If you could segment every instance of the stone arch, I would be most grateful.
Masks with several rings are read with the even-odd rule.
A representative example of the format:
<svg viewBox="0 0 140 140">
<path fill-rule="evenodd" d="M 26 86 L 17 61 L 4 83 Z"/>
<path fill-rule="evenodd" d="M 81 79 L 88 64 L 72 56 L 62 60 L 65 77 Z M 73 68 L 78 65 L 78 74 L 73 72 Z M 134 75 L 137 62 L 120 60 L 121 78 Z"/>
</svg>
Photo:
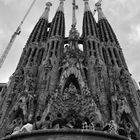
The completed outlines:
<svg viewBox="0 0 140 140">
<path fill-rule="evenodd" d="M 76 78 L 74 74 L 71 74 L 67 79 L 65 83 L 64 89 L 70 87 L 68 86 L 72 83 L 76 88 L 76 89 L 80 91 L 80 87 L 78 79 Z"/>
<path fill-rule="evenodd" d="M 62 92 L 66 83 L 69 78 L 69 76 L 73 74 L 74 76 L 72 77 L 75 77 L 79 84 L 81 90 L 82 86 L 83 88 L 85 84 L 83 78 L 81 74 L 81 71 L 74 67 L 73 67 L 71 68 L 70 68 L 64 71 L 61 76 L 60 81 L 60 85 L 62 88 L 61 87 Z"/>
</svg>

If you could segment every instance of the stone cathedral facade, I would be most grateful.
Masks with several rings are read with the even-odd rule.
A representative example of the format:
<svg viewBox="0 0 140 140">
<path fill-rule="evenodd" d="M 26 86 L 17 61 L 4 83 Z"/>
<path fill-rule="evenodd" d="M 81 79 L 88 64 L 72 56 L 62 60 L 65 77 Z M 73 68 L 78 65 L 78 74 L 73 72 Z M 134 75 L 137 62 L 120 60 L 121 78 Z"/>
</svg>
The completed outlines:
<svg viewBox="0 0 140 140">
<path fill-rule="evenodd" d="M 83 19 L 82 34 L 80 35 L 76 28 L 76 20 L 75 11 L 77 7 L 74 0 L 73 7 L 73 19 L 71 28 L 68 37 L 65 36 L 65 26 L 64 1 L 61 0 L 53 20 L 49 23 L 49 12 L 52 5 L 49 1 L 46 5 L 46 9 L 35 26 L 23 50 L 20 60 L 16 69 L 10 79 L 10 81 L 6 88 L 4 88 L 1 94 L 0 101 L 0 137 L 3 137 L 12 133 L 17 126 L 22 126 L 27 123 L 33 124 L 40 122 L 46 125 L 39 128 L 40 130 L 44 128 L 47 129 L 55 129 L 56 125 L 60 129 L 64 129 L 63 127 L 70 123 L 71 129 L 93 129 L 93 131 L 107 131 L 108 133 L 112 133 L 116 135 L 122 135 L 135 140 L 139 138 L 140 134 L 140 97 L 137 92 L 127 66 L 121 47 L 113 30 L 107 19 L 104 15 L 100 3 L 96 3 L 98 15 L 98 21 L 96 22 L 88 4 L 88 0 L 84 0 L 85 9 L 84 7 Z M 79 49 L 79 45 L 83 45 L 83 50 Z M 112 129 L 107 128 L 112 125 Z"/>
</svg>

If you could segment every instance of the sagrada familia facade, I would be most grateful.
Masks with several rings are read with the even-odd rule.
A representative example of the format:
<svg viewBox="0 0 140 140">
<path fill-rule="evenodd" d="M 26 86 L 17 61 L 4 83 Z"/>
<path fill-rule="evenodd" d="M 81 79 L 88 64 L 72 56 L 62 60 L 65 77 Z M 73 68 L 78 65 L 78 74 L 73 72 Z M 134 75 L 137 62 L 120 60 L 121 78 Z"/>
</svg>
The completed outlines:
<svg viewBox="0 0 140 140">
<path fill-rule="evenodd" d="M 52 21 L 50 23 L 48 19 L 50 8 L 53 5 L 48 1 L 44 12 L 35 26 L 24 48 L 18 65 L 10 80 L 9 84 L 2 91 L 0 99 L 0 137 L 3 137 L 12 134 L 15 128 L 23 126 L 28 123 L 35 125 L 39 122 L 43 125 L 36 126 L 39 130 L 56 129 L 63 129 L 67 127 L 70 129 L 91 129 L 94 131 L 100 131 L 116 135 L 120 135 L 133 140 L 138 140 L 140 137 L 140 97 L 137 92 L 135 86 L 128 69 L 121 47 L 113 30 L 107 19 L 104 15 L 100 3 L 96 3 L 98 15 L 98 21 L 96 22 L 92 12 L 91 12 L 88 0 L 84 0 L 84 12 L 83 19 L 82 34 L 80 35 L 76 28 L 76 17 L 75 12 L 77 7 L 74 0 L 73 5 L 73 16 L 72 25 L 68 37 L 65 36 L 65 25 L 64 0 L 60 0 L 60 4 Z M 79 49 L 79 45 L 83 45 L 83 50 Z"/>
</svg>

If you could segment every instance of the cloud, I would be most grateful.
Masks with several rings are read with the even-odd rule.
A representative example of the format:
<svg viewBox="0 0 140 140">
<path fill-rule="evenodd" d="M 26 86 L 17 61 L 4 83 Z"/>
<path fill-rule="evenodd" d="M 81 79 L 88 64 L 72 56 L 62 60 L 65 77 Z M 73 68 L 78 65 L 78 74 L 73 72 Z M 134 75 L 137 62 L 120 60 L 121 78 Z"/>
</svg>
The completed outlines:
<svg viewBox="0 0 140 140">
<path fill-rule="evenodd" d="M 0 48 L 0 56 L 1 56 L 4 48 L 3 45 L 3 40 L 5 40 L 6 36 L 6 34 L 5 34 L 3 29 L 0 28 L 0 43 L 1 41 Z"/>
<path fill-rule="evenodd" d="M 136 80 L 136 81 L 140 81 L 140 72 L 139 74 L 140 68 L 140 63 L 139 65 L 140 56 L 138 52 L 139 52 L 140 46 L 139 48 L 140 40 L 140 8 L 139 10 L 140 1 L 138 0 L 112 0 L 114 1 L 105 2 L 104 0 L 103 5 L 103 10 L 112 27 L 113 28 L 123 50 L 124 55 L 128 65 L 128 67 L 133 76 Z"/>
<path fill-rule="evenodd" d="M 1 40 L 5 38 L 6 36 L 3 29 L 0 28 L 0 38 Z"/>
<path fill-rule="evenodd" d="M 137 81 L 140 80 L 140 76 L 139 72 L 140 70 L 140 66 L 138 63 L 140 59 L 140 55 L 138 54 L 139 50 L 140 38 L 140 11 L 139 7 L 140 3 L 140 0 L 106 0 L 108 1 L 103 1 L 102 6 L 103 11 L 115 32 L 125 55 L 126 60 L 131 73 L 132 73 L 134 77 Z M 0 49 L 5 47 L 10 39 L 11 36 L 17 27 L 18 24 L 21 20 L 28 8 L 32 0 L 0 0 L 0 14 L 1 19 L 0 24 Z M 21 52 L 28 38 L 30 33 L 44 10 L 45 6 L 45 1 L 38 0 L 31 11 L 24 24 L 22 28 L 22 30 L 21 34 L 16 40 L 4 65 L 3 70 L 3 74 L 5 74 L 2 79 L 2 72 L 0 72 L 0 79 L 4 81 L 5 77 L 9 77 L 14 70 L 16 66 L 13 66 L 17 64 L 20 57 Z M 72 9 L 71 4 L 72 0 L 71 1 L 67 0 L 66 2 L 65 0 L 65 8 L 64 6 L 65 12 L 66 25 L 67 37 L 71 26 L 71 18 L 72 16 L 71 11 Z M 79 9 L 77 12 L 78 31 L 82 32 L 82 25 L 83 15 L 84 7 L 83 9 L 84 4 L 83 1 L 77 0 L 77 4 L 79 5 Z M 59 2 L 60 1 L 52 0 L 51 1 L 54 5 L 51 7 L 49 19 L 53 18 L 58 6 Z M 89 1 L 90 5 L 92 12 L 94 8 L 94 5 L 97 0 L 93 1 Z M 11 61 L 11 60 L 14 56 L 16 58 L 13 58 L 18 60 Z M 7 74 L 4 73 L 6 68 Z M 13 65 L 9 68 L 9 65 Z M 11 19 L 12 16 L 12 21 Z M 16 50 L 16 55 L 15 53 Z M 4 76 L 7 75 L 9 76 Z"/>
<path fill-rule="evenodd" d="M 0 56 L 1 56 L 5 48 L 8 43 L 8 42 L 10 39 L 11 32 L 9 28 L 6 24 L 1 21 L 0 22 Z"/>
<path fill-rule="evenodd" d="M 18 1 L 16 0 L 0 0 L 0 1 L 6 5 L 7 5 L 13 2 Z"/>
<path fill-rule="evenodd" d="M 133 42 L 138 43 L 136 42 L 140 41 L 140 24 L 136 25 L 131 25 L 131 31 L 129 35 L 129 39 Z"/>
</svg>

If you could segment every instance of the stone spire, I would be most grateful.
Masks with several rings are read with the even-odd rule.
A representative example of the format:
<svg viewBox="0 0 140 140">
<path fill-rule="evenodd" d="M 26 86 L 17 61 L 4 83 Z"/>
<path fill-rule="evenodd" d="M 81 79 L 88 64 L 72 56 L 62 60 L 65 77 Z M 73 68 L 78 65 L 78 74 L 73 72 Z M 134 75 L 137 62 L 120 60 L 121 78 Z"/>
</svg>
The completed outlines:
<svg viewBox="0 0 140 140">
<path fill-rule="evenodd" d="M 72 2 L 73 7 L 72 20 L 72 27 L 76 27 L 77 22 L 76 15 L 76 11 L 78 8 L 77 4 L 76 6 L 76 2 L 77 1 L 73 0 L 73 4 Z"/>
<path fill-rule="evenodd" d="M 66 0 L 60 0 L 60 3 L 58 8 L 57 11 L 61 11 L 64 12 L 64 6 L 63 8 L 64 4 L 64 1 Z"/>
<path fill-rule="evenodd" d="M 49 16 L 50 6 L 51 8 L 52 4 L 51 2 L 47 2 L 46 5 L 45 11 L 44 12 L 40 18 L 40 19 L 44 19 L 48 20 Z"/>
<path fill-rule="evenodd" d="M 76 0 L 73 0 L 72 6 L 73 4 L 72 11 L 72 22 L 71 29 L 69 33 L 69 37 L 70 43 L 69 41 L 70 46 L 69 44 L 70 49 L 76 51 L 74 50 L 78 49 L 78 40 L 80 35 L 77 29 L 76 28 L 77 23 L 76 14 L 76 10 L 78 9 L 78 5 L 76 5 Z"/>
<path fill-rule="evenodd" d="M 104 57 L 107 57 L 107 54 L 108 54 L 108 59 L 105 58 L 103 59 L 109 61 L 105 63 L 108 63 L 114 66 L 115 65 L 119 67 L 124 66 L 127 70 L 127 66 L 122 52 L 119 45 L 119 43 L 115 34 L 115 33 L 112 28 L 110 24 L 104 14 L 101 7 L 101 1 L 100 1 L 95 4 L 96 8 L 97 6 L 98 16 L 98 30 L 101 43 L 102 42 L 106 44 L 108 44 L 107 52 L 106 54 L 106 51 L 102 51 L 104 52 Z M 115 47 L 118 46 L 119 46 L 119 47 Z"/>
<path fill-rule="evenodd" d="M 45 11 L 43 13 L 38 22 L 35 26 L 32 32 L 29 37 L 28 42 L 27 40 L 27 44 L 32 42 L 36 42 L 45 41 L 47 40 L 48 31 L 47 33 L 48 25 L 48 19 L 50 8 L 52 5 L 52 3 L 51 2 L 47 2 L 46 5 Z"/>
<path fill-rule="evenodd" d="M 109 42 L 107 41 L 112 42 L 113 42 L 117 44 L 118 44 L 118 41 L 116 36 L 111 26 L 105 16 L 103 12 L 101 7 L 101 3 L 99 2 L 98 2 L 94 5 L 97 7 L 98 15 L 98 23 L 100 38 L 102 42 Z"/>
<path fill-rule="evenodd" d="M 50 28 L 49 35 L 47 36 L 51 37 L 54 36 L 59 35 L 64 37 L 65 35 L 65 23 L 64 10 L 63 5 L 64 7 L 64 1 L 66 0 L 60 0 L 60 3 L 56 13 L 52 21 L 51 27 Z"/>
<path fill-rule="evenodd" d="M 89 36 L 90 35 L 91 36 L 98 37 L 98 33 L 97 24 L 90 9 L 89 2 L 88 1 L 90 0 L 83 0 L 84 2 L 85 7 L 84 10 L 83 26 L 83 38 L 85 36 Z"/>
</svg>

